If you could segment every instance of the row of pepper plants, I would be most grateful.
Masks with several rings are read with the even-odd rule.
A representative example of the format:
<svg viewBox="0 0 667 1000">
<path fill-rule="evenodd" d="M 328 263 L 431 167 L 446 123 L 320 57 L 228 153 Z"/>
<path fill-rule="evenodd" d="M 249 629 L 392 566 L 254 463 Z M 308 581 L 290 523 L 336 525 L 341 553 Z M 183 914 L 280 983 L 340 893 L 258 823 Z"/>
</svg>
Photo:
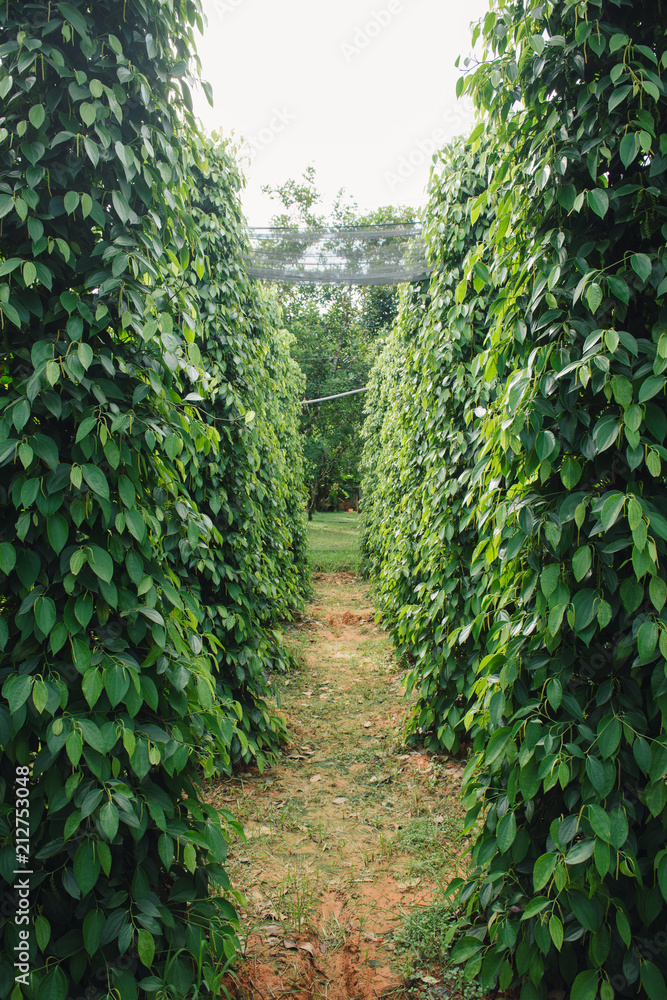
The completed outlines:
<svg viewBox="0 0 667 1000">
<path fill-rule="evenodd" d="M 243 265 L 244 223 L 238 199 L 242 180 L 226 143 L 204 138 L 193 119 L 191 89 L 198 84 L 193 32 L 205 30 L 199 0 L 108 0 L 104 3 L 7 0 L 0 6 L 0 589 L 0 878 L 2 882 L 0 997 L 34 1000 L 208 996 L 236 950 L 237 916 L 224 863 L 233 817 L 205 804 L 200 779 L 253 759 L 262 765 L 283 736 L 283 725 L 268 707 L 268 668 L 280 669 L 286 657 L 275 625 L 300 609 L 307 589 L 298 416 L 302 377 L 289 356 L 289 341 L 273 299 L 249 282 Z M 28 878 L 30 922 L 25 937 L 22 871 Z"/>
<path fill-rule="evenodd" d="M 373 377 L 366 428 L 364 557 L 388 625 L 408 667 L 408 686 L 418 693 L 411 729 L 431 746 L 465 755 L 464 794 L 472 843 L 467 874 L 449 885 L 460 918 L 450 957 L 484 987 L 518 988 L 522 1000 L 543 1000 L 556 989 L 576 1000 L 630 996 L 667 997 L 667 732 L 667 493 L 665 489 L 667 350 L 666 204 L 667 168 L 666 17 L 662 5 L 618 0 L 506 3 L 499 0 L 473 31 L 484 55 L 458 87 L 475 99 L 480 121 L 468 139 L 443 150 L 431 180 L 426 230 L 435 271 L 429 284 L 403 292 L 400 317 Z"/>
</svg>

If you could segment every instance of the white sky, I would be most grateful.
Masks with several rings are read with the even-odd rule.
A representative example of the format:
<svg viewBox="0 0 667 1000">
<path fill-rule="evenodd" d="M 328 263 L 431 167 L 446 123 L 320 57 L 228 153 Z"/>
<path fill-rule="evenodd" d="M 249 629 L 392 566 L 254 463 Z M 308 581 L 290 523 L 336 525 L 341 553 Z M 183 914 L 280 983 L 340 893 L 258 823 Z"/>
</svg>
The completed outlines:
<svg viewBox="0 0 667 1000">
<path fill-rule="evenodd" d="M 470 23 L 489 10 L 489 0 L 268 0 L 203 0 L 209 26 L 197 45 L 205 78 L 213 85 L 214 109 L 198 94 L 195 110 L 208 132 L 216 130 L 247 144 L 242 163 L 248 182 L 242 201 L 250 225 L 267 225 L 280 206 L 261 193 L 261 184 L 281 184 L 289 178 L 299 179 L 308 164 L 316 167 L 317 185 L 329 201 L 342 186 L 365 211 L 389 204 L 423 205 L 432 151 L 456 134 L 468 132 L 473 120 L 470 102 L 456 102 L 455 85 L 462 72 L 455 67 L 456 56 L 470 53 Z"/>
</svg>

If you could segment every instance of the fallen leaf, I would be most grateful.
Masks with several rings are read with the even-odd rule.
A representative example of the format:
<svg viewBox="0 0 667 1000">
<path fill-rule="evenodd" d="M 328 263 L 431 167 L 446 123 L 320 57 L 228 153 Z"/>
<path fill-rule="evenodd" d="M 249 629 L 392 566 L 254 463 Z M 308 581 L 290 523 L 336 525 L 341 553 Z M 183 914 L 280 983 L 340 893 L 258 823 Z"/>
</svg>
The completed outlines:
<svg viewBox="0 0 667 1000">
<path fill-rule="evenodd" d="M 293 940 L 286 938 L 283 942 L 284 948 L 292 950 L 298 950 L 298 945 Z"/>
<path fill-rule="evenodd" d="M 273 937 L 278 936 L 281 930 L 281 925 L 273 923 L 264 925 L 259 928 L 262 932 L 268 936 Z"/>
<path fill-rule="evenodd" d="M 314 959 L 315 955 L 315 950 L 313 946 L 310 942 L 306 942 L 298 945 L 299 949 L 308 952 Z"/>
</svg>

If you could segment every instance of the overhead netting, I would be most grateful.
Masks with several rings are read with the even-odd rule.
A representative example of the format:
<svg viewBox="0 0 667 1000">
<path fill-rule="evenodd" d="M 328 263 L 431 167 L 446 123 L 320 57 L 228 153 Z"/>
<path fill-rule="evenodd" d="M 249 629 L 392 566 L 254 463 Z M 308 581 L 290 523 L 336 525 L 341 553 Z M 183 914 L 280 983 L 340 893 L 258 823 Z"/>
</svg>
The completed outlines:
<svg viewBox="0 0 667 1000">
<path fill-rule="evenodd" d="M 298 229 L 283 227 L 250 228 L 249 236 L 251 250 L 246 256 L 248 274 L 252 278 L 291 284 L 389 285 L 423 280 L 428 277 L 432 269 L 427 262 L 421 226 L 417 224 L 388 224 L 390 225 L 337 227 Z"/>
</svg>

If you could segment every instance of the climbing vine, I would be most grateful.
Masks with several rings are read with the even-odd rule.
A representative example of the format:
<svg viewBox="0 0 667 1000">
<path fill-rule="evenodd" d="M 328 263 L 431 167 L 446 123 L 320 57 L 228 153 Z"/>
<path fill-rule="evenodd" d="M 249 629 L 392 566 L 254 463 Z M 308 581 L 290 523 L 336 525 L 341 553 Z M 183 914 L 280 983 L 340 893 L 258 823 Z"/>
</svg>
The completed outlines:
<svg viewBox="0 0 667 1000">
<path fill-rule="evenodd" d="M 473 619 L 454 620 L 445 599 L 438 636 L 422 629 L 425 611 L 414 614 L 418 627 L 403 640 L 417 661 L 415 679 L 422 697 L 419 718 L 448 747 L 452 728 L 427 715 L 434 703 L 453 697 L 438 640 L 456 657 L 471 653 L 462 692 L 465 730 L 474 742 L 464 781 L 470 831 L 476 831 L 469 874 L 451 884 L 462 910 L 461 934 L 450 956 L 485 987 L 520 988 L 524 1000 L 563 988 L 576 1000 L 644 992 L 653 1000 L 666 996 L 667 950 L 663 932 L 667 883 L 666 599 L 665 390 L 666 378 L 665 247 L 665 21 L 662 9 L 618 0 L 591 2 L 497 4 L 475 30 L 486 46 L 486 57 L 459 88 L 473 94 L 482 117 L 468 144 L 472 155 L 492 146 L 496 166 L 478 195 L 444 211 L 431 238 L 437 254 L 459 212 L 483 228 L 474 247 L 463 249 L 455 298 L 463 304 L 476 291 L 488 303 L 474 326 L 480 339 L 470 370 L 475 386 L 488 386 L 474 414 L 479 441 L 451 466 L 451 423 L 431 405 L 429 413 L 441 489 L 430 488 L 429 515 L 407 539 L 407 546 L 429 554 L 415 568 L 388 542 L 381 563 L 382 574 L 405 575 L 405 592 L 428 580 L 428 597 L 466 586 L 477 593 Z M 411 360 L 436 347 L 435 330 L 452 351 L 460 336 L 450 313 L 431 296 L 426 315 L 404 348 Z M 467 582 L 446 577 L 450 551 L 472 545 Z M 467 485 L 462 523 L 451 523 L 447 495 Z M 390 539 L 400 516 L 387 511 L 383 534 Z M 441 364 L 433 383 L 446 386 L 452 370 Z M 409 611 L 390 604 L 393 630 Z M 404 416 L 398 394 L 389 420 L 399 425 Z M 407 436 L 421 442 L 420 425 L 411 416 Z M 466 409 L 457 419 L 459 434 L 466 428 Z M 436 186 L 429 211 L 438 211 Z"/>
<path fill-rule="evenodd" d="M 237 921 L 225 868 L 226 830 L 235 820 L 202 802 L 200 778 L 274 747 L 282 728 L 266 707 L 267 667 L 281 658 L 272 616 L 286 617 L 299 607 L 304 590 L 303 533 L 297 514 L 303 487 L 293 449 L 299 377 L 282 357 L 283 340 L 269 301 L 250 289 L 242 270 L 239 243 L 238 175 L 223 147 L 203 143 L 191 115 L 193 30 L 203 30 L 199 5 L 191 0 L 30 3 L 11 0 L 0 7 L 3 43 L 0 49 L 0 314 L 2 349 L 0 408 L 0 748 L 0 870 L 6 899 L 15 898 L 17 773 L 30 792 L 29 885 L 30 907 L 29 970 L 15 983 L 19 926 L 9 919 L 0 926 L 0 997 L 50 999 L 84 994 L 134 1000 L 166 987 L 178 997 L 212 987 L 220 968 L 235 955 Z M 215 233 L 210 209 L 199 204 L 192 179 L 211 175 L 211 162 L 224 178 Z M 205 352 L 214 340 L 221 350 L 211 361 Z"/>
</svg>

